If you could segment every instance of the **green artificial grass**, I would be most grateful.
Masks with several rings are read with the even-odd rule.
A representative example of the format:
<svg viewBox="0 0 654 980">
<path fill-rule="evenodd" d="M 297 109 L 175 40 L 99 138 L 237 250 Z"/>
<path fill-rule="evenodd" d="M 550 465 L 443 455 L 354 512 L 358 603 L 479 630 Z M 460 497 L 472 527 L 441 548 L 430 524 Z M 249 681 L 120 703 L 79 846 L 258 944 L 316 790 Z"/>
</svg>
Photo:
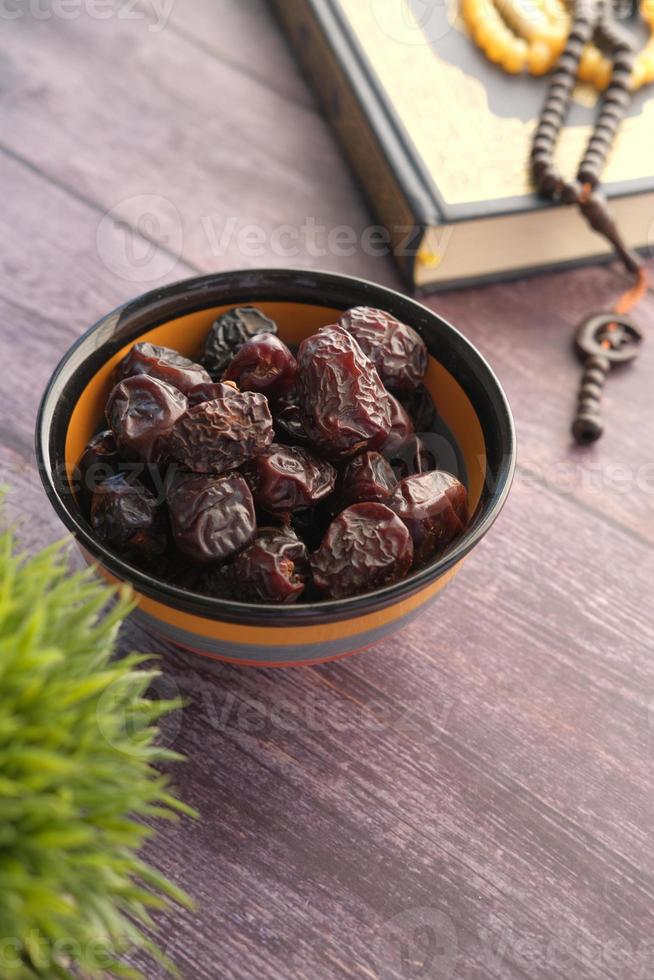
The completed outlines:
<svg viewBox="0 0 654 980">
<path fill-rule="evenodd" d="M 140 858 L 139 849 L 150 832 L 142 818 L 171 817 L 192 811 L 169 793 L 168 780 L 152 764 L 181 757 L 156 745 L 157 719 L 179 704 L 148 700 L 144 695 L 157 672 L 143 664 L 148 658 L 132 655 L 120 660 L 111 659 L 117 631 L 131 605 L 124 594 L 106 611 L 114 593 L 87 572 L 71 574 L 62 545 L 29 557 L 17 553 L 11 532 L 0 533 L 0 977 L 4 980 L 27 980 L 31 978 L 142 977 L 138 971 L 119 962 L 125 952 L 143 946 L 173 972 L 172 966 L 142 932 L 152 925 L 148 912 L 174 904 L 189 905 L 188 897 Z"/>
</svg>

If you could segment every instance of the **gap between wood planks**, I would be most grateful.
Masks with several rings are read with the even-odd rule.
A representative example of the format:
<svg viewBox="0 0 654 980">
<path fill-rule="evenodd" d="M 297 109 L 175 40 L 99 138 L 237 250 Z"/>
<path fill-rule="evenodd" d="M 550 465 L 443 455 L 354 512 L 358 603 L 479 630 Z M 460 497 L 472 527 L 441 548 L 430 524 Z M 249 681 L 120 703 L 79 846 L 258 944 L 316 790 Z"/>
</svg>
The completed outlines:
<svg viewBox="0 0 654 980">
<path fill-rule="evenodd" d="M 39 166 L 7 146 L 0 141 L 0 152 L 50 185 L 65 193 L 73 199 L 87 207 L 95 213 L 102 217 L 107 213 L 106 209 L 98 202 L 62 181 L 58 178 L 43 171 Z M 123 223 L 132 233 L 136 237 L 158 249 L 162 253 L 174 259 L 179 265 L 187 268 L 189 272 L 204 276 L 207 272 L 188 259 L 167 248 L 158 240 L 145 234 L 126 219 L 120 219 Z"/>
</svg>

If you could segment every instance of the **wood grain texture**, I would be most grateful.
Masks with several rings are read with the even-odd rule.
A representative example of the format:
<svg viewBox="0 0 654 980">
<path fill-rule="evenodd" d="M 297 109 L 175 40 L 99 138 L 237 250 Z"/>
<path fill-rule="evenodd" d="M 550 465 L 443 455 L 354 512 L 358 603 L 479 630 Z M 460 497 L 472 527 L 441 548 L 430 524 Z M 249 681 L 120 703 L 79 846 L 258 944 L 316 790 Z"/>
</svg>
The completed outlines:
<svg viewBox="0 0 654 980">
<path fill-rule="evenodd" d="M 350 271 L 355 255 L 360 273 L 373 278 L 380 269 L 380 260 L 356 250 L 371 220 L 326 123 L 316 112 L 284 97 L 203 49 L 199 49 L 171 29 L 151 34 L 146 20 L 97 22 L 87 16 L 70 22 L 17 20 L 11 24 L 7 91 L 0 110 L 4 145 L 66 188 L 120 219 L 201 270 L 268 265 L 328 266 L 335 270 Z M 116 48 L 124 52 L 120 70 L 116 70 Z M 396 280 L 391 266 L 381 265 L 391 282 Z"/>
<path fill-rule="evenodd" d="M 146 850 L 151 861 L 196 896 L 198 910 L 161 920 L 164 944 L 187 980 L 418 978 L 445 980 L 650 980 L 654 973 L 654 847 L 651 836 L 654 727 L 654 554 L 651 391 L 652 345 L 644 347 L 641 363 L 607 381 L 607 436 L 588 454 L 570 449 L 567 433 L 579 369 L 567 341 L 578 318 L 614 299 L 622 287 L 617 271 L 591 269 L 440 296 L 428 301 L 477 342 L 501 376 L 516 412 L 521 463 L 514 491 L 496 527 L 431 610 L 398 637 L 348 661 L 310 669 L 244 671 L 175 651 L 128 622 L 120 646 L 163 654 L 162 695 L 178 691 L 190 705 L 165 723 L 164 739 L 189 758 L 173 772 L 181 794 L 201 811 L 201 821 L 164 825 Z M 325 125 L 316 114 L 263 3 L 195 2 L 174 7 L 169 25 L 158 33 L 121 18 L 6 22 L 0 41 L 0 169 L 5 194 L 0 219 L 0 352 L 6 379 L 0 390 L 0 481 L 11 486 L 6 508 L 30 551 L 61 536 L 61 527 L 46 503 L 33 462 L 32 429 L 40 392 L 61 354 L 86 325 L 139 290 L 207 269 L 265 263 L 316 265 L 395 283 L 390 264 L 361 254 L 312 256 L 305 240 L 297 257 L 276 255 L 269 236 L 280 223 L 300 227 L 308 215 L 363 230 L 370 220 Z M 262 256 L 248 258 L 238 246 L 216 259 L 197 221 L 209 211 L 219 226 L 231 216 L 266 229 Z M 180 242 L 174 211 L 129 202 L 140 195 L 165 197 L 183 217 Z M 120 201 L 128 201 L 108 220 L 103 213 Z M 155 980 L 164 974 L 148 963 L 145 975 Z"/>
</svg>

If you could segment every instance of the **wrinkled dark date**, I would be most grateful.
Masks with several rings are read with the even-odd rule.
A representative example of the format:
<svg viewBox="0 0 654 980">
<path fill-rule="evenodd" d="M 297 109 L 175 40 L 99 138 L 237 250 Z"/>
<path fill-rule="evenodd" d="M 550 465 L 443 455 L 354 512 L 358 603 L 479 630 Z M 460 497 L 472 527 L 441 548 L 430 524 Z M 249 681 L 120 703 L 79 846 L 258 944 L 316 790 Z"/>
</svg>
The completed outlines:
<svg viewBox="0 0 654 980">
<path fill-rule="evenodd" d="M 304 427 L 310 440 L 323 455 L 330 459 L 346 458 L 366 449 L 376 449 L 387 439 L 391 426 L 391 408 L 388 396 L 372 364 L 349 333 L 340 326 L 323 327 L 317 334 L 303 341 L 298 352 L 298 392 Z"/>
<path fill-rule="evenodd" d="M 180 551 L 194 562 L 201 563 L 224 561 L 249 544 L 255 538 L 256 522 L 253 498 L 246 482 L 240 475 L 231 474 L 221 477 L 186 475 L 178 477 L 169 488 L 167 498 L 174 542 Z"/>
<path fill-rule="evenodd" d="M 89 506 L 93 490 L 103 481 L 116 474 L 120 464 L 120 458 L 115 438 L 111 430 L 105 430 L 92 437 L 79 460 L 76 471 L 76 487 L 79 498 L 85 505 Z"/>
<path fill-rule="evenodd" d="M 255 540 L 237 556 L 231 568 L 233 595 L 241 601 L 251 602 L 255 601 L 289 603 L 296 602 L 304 590 L 310 572 L 307 549 L 290 528 L 273 528 L 263 527 L 258 530 Z"/>
<path fill-rule="evenodd" d="M 257 506 L 271 514 L 284 514 L 312 506 L 332 493 L 336 480 L 336 471 L 332 465 L 303 448 L 287 446 L 273 443 L 247 467 L 246 474 Z"/>
<path fill-rule="evenodd" d="M 128 481 L 121 473 L 102 481 L 94 490 L 91 501 L 90 522 L 99 539 L 111 545 L 128 557 L 133 556 L 148 559 L 161 555 L 166 547 L 167 541 L 164 518 L 153 494 L 140 484 Z"/>
<path fill-rule="evenodd" d="M 319 549 L 311 558 L 314 585 L 325 598 L 341 598 L 367 592 L 395 582 L 406 575 L 412 565 L 413 553 L 411 537 L 403 522 L 385 504 L 368 502 L 355 504 L 341 512 L 330 525 Z"/>
<path fill-rule="evenodd" d="M 224 371 L 240 347 L 254 336 L 262 333 L 277 334 L 277 326 L 272 320 L 255 307 L 237 307 L 221 315 L 213 324 L 206 339 L 201 360 L 214 381 L 220 380 Z"/>
<path fill-rule="evenodd" d="M 386 456 L 398 480 L 414 475 L 427 472 L 436 469 L 436 460 L 434 455 L 422 439 L 418 435 L 413 435 L 391 455 Z"/>
<path fill-rule="evenodd" d="M 301 411 L 298 405 L 288 404 L 276 412 L 274 420 L 275 429 L 278 440 L 291 445 L 308 446 L 309 440 L 302 421 Z"/>
<path fill-rule="evenodd" d="M 417 332 L 388 313 L 369 307 L 355 307 L 344 314 L 339 321 L 340 325 L 353 335 L 366 355 L 373 361 L 384 384 L 393 391 L 411 390 L 422 381 L 427 369 L 428 357 L 426 345 Z"/>
<path fill-rule="evenodd" d="M 250 392 L 240 392 L 228 384 L 223 384 L 219 395 L 210 401 L 204 401 L 189 409 L 173 426 L 168 443 L 170 456 L 194 472 L 219 474 L 238 467 L 266 449 L 274 437 L 272 419 L 266 398 L 261 394 Z"/>
<path fill-rule="evenodd" d="M 154 377 L 146 375 L 136 375 L 119 382 L 113 389 L 108 400 L 106 410 L 107 419 L 115 437 L 118 446 L 128 459 L 137 459 L 147 462 L 157 463 L 165 460 L 168 450 L 168 439 L 175 423 L 183 416 L 187 409 L 187 398 L 176 388 Z"/>
<path fill-rule="evenodd" d="M 118 380 L 105 407 L 110 429 L 95 436 L 86 447 L 75 475 L 77 496 L 99 539 L 159 578 L 186 591 L 237 602 L 302 603 L 356 596 L 391 584 L 439 554 L 467 526 L 467 491 L 452 474 L 435 469 L 439 462 L 458 458 L 423 381 L 428 361 L 425 344 L 414 330 L 383 311 L 359 306 L 292 349 L 276 337 L 276 324 L 255 307 L 238 307 L 220 316 L 209 331 L 199 365 L 170 349 L 144 342 L 136 344 L 116 369 Z"/>
<path fill-rule="evenodd" d="M 383 502 L 389 498 L 398 484 L 392 468 L 388 461 L 379 452 L 366 452 L 350 461 L 341 473 L 338 485 L 338 503 L 340 507 L 345 507 L 355 503 L 368 501 Z"/>
<path fill-rule="evenodd" d="M 211 379 L 205 368 L 171 349 L 145 342 L 135 344 L 125 358 L 121 361 L 116 370 L 116 381 L 122 380 L 137 375 L 148 375 L 164 381 L 186 394 L 194 387 Z"/>
<path fill-rule="evenodd" d="M 410 439 L 413 435 L 415 430 L 410 417 L 399 401 L 390 394 L 389 399 L 391 411 L 391 428 L 388 436 L 380 448 L 380 452 L 389 459 L 393 458 Z"/>
<path fill-rule="evenodd" d="M 412 421 L 416 432 L 425 433 L 435 430 L 438 426 L 438 413 L 431 395 L 423 383 L 411 391 L 399 393 L 400 398 L 404 407 Z"/>
<path fill-rule="evenodd" d="M 408 477 L 400 482 L 388 502 L 389 507 L 400 517 L 410 532 L 413 542 L 416 563 L 423 564 L 444 548 L 455 537 L 465 530 L 468 520 L 467 490 L 453 475 L 443 471 L 433 471 Z"/>
<path fill-rule="evenodd" d="M 187 397 L 189 407 L 193 407 L 204 402 L 213 400 L 220 397 L 224 391 L 222 383 L 209 382 L 200 384 L 192 388 L 188 393 Z"/>
<path fill-rule="evenodd" d="M 402 479 L 415 474 L 429 471 L 435 468 L 435 460 L 420 436 L 416 435 L 413 422 L 407 411 L 397 398 L 391 396 L 391 431 L 380 451 L 390 463 L 398 479 Z"/>
<path fill-rule="evenodd" d="M 240 390 L 259 392 L 272 399 L 278 398 L 294 386 L 297 370 L 297 361 L 286 345 L 275 334 L 260 334 L 243 344 L 228 366 L 223 377 L 223 381 L 234 381 Z"/>
</svg>

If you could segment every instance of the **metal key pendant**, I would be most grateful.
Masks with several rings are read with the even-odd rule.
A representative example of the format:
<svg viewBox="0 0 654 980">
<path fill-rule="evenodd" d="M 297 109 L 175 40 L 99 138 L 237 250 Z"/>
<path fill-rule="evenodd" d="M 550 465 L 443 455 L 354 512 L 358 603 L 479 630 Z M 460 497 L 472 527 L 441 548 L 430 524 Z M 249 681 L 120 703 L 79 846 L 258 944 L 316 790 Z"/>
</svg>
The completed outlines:
<svg viewBox="0 0 654 980">
<path fill-rule="evenodd" d="M 607 374 L 613 364 L 625 364 L 638 356 L 638 345 L 643 338 L 643 332 L 629 317 L 614 313 L 601 313 L 590 316 L 580 324 L 575 339 L 576 349 L 585 362 L 578 400 L 577 414 L 572 426 L 572 432 L 577 444 L 589 444 L 600 438 L 604 429 L 601 412 L 601 399 Z"/>
</svg>

